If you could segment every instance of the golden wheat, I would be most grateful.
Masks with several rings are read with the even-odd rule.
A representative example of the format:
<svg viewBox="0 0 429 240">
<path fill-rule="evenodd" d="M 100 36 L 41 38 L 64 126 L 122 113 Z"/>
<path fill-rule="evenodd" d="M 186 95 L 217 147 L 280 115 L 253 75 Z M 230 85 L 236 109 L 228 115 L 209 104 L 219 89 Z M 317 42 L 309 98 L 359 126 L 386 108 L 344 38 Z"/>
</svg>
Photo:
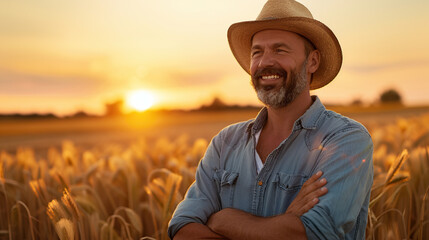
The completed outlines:
<svg viewBox="0 0 429 240">
<path fill-rule="evenodd" d="M 35 153 L 33 149 L 25 148 L 17 148 L 16 154 L 0 152 L 0 239 L 92 239 L 96 240 L 113 239 L 168 239 L 166 229 L 174 209 L 183 197 L 188 186 L 193 182 L 197 164 L 203 155 L 208 143 L 206 139 L 199 139 L 190 144 L 188 136 L 182 136 L 172 141 L 161 137 L 155 143 L 139 140 L 125 146 L 106 143 L 102 146 L 84 149 L 69 141 L 65 141 L 60 149 L 52 148 L 47 151 L 46 156 Z M 374 184 L 372 190 L 367 229 L 367 239 L 429 239 L 428 187 L 429 182 L 429 116 L 412 119 L 401 119 L 394 124 L 380 127 L 373 124 L 371 132 L 374 142 Z"/>
</svg>

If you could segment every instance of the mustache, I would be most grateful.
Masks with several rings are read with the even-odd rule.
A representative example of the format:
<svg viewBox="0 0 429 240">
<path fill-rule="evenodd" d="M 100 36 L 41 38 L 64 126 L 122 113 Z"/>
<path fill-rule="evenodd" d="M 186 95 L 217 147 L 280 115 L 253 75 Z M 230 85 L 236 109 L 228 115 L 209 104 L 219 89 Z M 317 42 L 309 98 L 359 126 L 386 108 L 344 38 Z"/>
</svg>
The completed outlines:
<svg viewBox="0 0 429 240">
<path fill-rule="evenodd" d="M 287 72 L 283 69 L 279 68 L 267 67 L 269 68 L 260 68 L 255 71 L 255 72 L 252 76 L 253 79 L 256 80 L 260 78 L 264 75 L 278 75 L 284 78 L 285 80 L 287 76 Z"/>
</svg>

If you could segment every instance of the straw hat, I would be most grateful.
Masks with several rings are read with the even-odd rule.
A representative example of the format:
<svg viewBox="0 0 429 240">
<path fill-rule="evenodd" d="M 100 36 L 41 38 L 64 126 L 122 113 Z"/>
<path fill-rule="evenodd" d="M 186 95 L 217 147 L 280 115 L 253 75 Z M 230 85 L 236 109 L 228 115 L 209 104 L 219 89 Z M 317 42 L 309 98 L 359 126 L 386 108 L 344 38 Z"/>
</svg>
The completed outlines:
<svg viewBox="0 0 429 240">
<path fill-rule="evenodd" d="M 249 21 L 236 23 L 230 26 L 228 33 L 228 39 L 231 50 L 237 60 L 244 70 L 250 74 L 250 53 L 252 37 L 256 33 L 263 30 L 273 29 L 290 31 L 298 34 L 309 40 L 321 53 L 321 61 L 318 69 L 313 75 L 312 81 L 310 85 L 310 89 L 317 89 L 324 86 L 333 80 L 340 70 L 342 63 L 342 53 L 341 48 L 337 39 L 333 33 L 327 26 L 313 18 L 309 10 L 301 4 L 293 0 L 268 0 L 255 21 Z"/>
</svg>

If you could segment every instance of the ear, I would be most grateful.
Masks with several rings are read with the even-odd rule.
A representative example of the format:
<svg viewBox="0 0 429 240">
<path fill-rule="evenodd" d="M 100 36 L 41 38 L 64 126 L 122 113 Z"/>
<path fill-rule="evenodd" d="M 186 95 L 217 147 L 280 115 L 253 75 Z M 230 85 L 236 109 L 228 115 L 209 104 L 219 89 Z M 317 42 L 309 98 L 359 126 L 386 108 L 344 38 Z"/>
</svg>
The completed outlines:
<svg viewBox="0 0 429 240">
<path fill-rule="evenodd" d="M 313 74 L 318 69 L 320 62 L 320 53 L 318 49 L 311 51 L 308 56 L 307 65 L 307 69 L 308 73 Z"/>
</svg>

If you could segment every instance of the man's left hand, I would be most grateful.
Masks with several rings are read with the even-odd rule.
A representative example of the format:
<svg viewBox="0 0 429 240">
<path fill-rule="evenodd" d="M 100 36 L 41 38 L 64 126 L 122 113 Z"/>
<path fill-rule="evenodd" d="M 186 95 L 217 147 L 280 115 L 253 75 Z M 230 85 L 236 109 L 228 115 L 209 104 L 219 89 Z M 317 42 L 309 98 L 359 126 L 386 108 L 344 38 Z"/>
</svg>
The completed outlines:
<svg viewBox="0 0 429 240">
<path fill-rule="evenodd" d="M 292 214 L 299 217 L 308 211 L 313 207 L 319 202 L 319 197 L 325 195 L 328 190 L 324 186 L 327 182 L 325 178 L 318 180 L 322 175 L 323 172 L 319 171 L 311 177 L 304 183 L 297 196 L 292 202 L 289 206 L 286 211 L 287 214 Z"/>
</svg>

